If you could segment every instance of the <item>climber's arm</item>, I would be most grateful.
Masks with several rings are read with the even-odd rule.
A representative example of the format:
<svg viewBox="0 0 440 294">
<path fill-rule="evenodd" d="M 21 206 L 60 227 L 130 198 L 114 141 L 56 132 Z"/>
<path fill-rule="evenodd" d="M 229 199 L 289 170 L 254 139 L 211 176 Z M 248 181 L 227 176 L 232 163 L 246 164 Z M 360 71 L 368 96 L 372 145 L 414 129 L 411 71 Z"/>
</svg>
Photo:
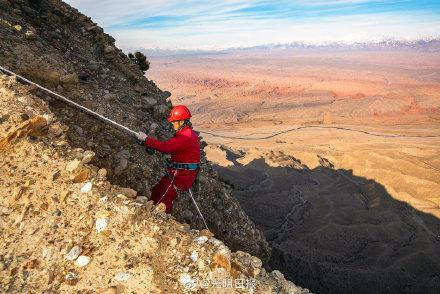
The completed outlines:
<svg viewBox="0 0 440 294">
<path fill-rule="evenodd" d="M 149 137 L 145 140 L 145 146 L 148 148 L 154 149 L 158 151 L 166 154 L 170 154 L 181 150 L 186 146 L 187 141 L 185 137 L 181 136 L 177 136 L 165 141 L 160 141 L 153 138 Z"/>
</svg>

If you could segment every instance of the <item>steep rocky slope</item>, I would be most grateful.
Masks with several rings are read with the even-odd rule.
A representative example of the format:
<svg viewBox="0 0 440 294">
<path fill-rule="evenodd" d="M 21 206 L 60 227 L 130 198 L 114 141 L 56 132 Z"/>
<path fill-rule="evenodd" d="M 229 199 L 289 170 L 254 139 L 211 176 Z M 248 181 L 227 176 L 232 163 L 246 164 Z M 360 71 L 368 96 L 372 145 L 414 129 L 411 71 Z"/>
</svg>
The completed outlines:
<svg viewBox="0 0 440 294">
<path fill-rule="evenodd" d="M 297 158 L 280 151 L 267 151 L 255 148 L 227 148 L 222 146 L 208 145 L 207 150 L 208 158 L 217 163 L 216 169 L 222 177 L 234 186 L 233 196 L 239 200 L 243 208 L 265 234 L 272 248 L 272 254 L 269 265 L 281 270 L 287 277 L 317 293 L 437 293 L 440 285 L 440 219 L 433 214 L 421 211 L 405 201 L 397 199 L 380 183 L 370 178 L 359 176 L 351 170 L 340 168 L 338 161 L 330 161 L 325 152 L 318 153 L 319 166 L 312 168 Z M 386 157 L 382 156 L 383 164 L 388 164 Z M 424 186 L 423 181 L 419 179 L 420 187 Z M 402 179 L 400 187 L 406 188 Z M 418 168 L 414 163 L 410 168 Z"/>
<path fill-rule="evenodd" d="M 137 195 L 136 191 L 111 184 L 106 169 L 91 165 L 97 155 L 94 151 L 71 146 L 66 132 L 70 127 L 58 120 L 45 102 L 34 95 L 35 88 L 21 84 L 13 77 L 0 75 L 0 234 L 0 293 L 187 293 L 193 290 L 199 293 L 309 293 L 285 280 L 280 272 L 267 273 L 262 267 L 261 260 L 241 251 L 233 253 L 209 231 L 190 229 L 189 225 L 177 222 L 174 217 L 165 214 L 163 205 L 155 207 L 145 197 Z"/>
<path fill-rule="evenodd" d="M 114 39 L 108 35 L 89 18 L 63 2 L 54 0 L 32 1 L 16 1 L 0 0 L 0 64 L 79 103 L 135 130 L 148 130 L 149 134 L 161 138 L 166 138 L 172 135 L 170 127 L 164 120 L 171 106 L 166 99 L 170 94 L 157 88 L 155 84 L 145 78 L 135 64 L 131 62 L 123 52 L 114 46 Z M 152 186 L 163 174 L 163 158 L 158 154 L 149 154 L 131 138 L 53 99 L 44 93 L 36 91 L 35 94 L 49 102 L 49 106 L 63 124 L 67 125 L 66 140 L 72 147 L 92 150 L 96 154 L 90 163 L 108 171 L 107 176 L 112 183 L 132 188 L 142 195 L 148 197 Z M 229 191 L 218 179 L 210 166 L 203 157 L 199 181 L 196 186 L 196 197 L 207 220 L 209 227 L 218 238 L 224 241 L 234 250 L 241 249 L 265 259 L 269 254 L 269 248 L 264 238 L 240 207 L 229 195 Z M 186 196 L 182 195 L 176 205 L 174 215 L 180 220 L 189 221 L 194 228 L 201 228 L 202 223 Z"/>
</svg>

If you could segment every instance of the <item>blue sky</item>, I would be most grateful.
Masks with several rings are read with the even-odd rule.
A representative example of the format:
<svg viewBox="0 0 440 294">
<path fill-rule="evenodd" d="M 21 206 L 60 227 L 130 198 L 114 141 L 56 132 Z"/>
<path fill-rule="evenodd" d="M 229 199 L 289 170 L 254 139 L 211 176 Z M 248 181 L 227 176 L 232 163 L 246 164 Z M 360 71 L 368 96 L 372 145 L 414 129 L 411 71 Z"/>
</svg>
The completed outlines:
<svg viewBox="0 0 440 294">
<path fill-rule="evenodd" d="M 300 41 L 307 43 L 376 41 L 388 38 L 408 40 L 431 37 L 440 37 L 440 0 L 391 0 L 387 1 L 375 0 L 290 0 L 271 1 L 265 0 L 246 1 L 240 0 L 215 1 L 211 0 L 172 0 L 168 1 L 150 0 L 132 0 L 128 1 L 106 0 L 67 0 L 66 2 L 90 16 L 109 33 L 117 39 L 118 46 L 126 48 L 207 49 L 220 49 L 232 47 L 244 47 L 272 43 L 286 43 Z"/>
</svg>

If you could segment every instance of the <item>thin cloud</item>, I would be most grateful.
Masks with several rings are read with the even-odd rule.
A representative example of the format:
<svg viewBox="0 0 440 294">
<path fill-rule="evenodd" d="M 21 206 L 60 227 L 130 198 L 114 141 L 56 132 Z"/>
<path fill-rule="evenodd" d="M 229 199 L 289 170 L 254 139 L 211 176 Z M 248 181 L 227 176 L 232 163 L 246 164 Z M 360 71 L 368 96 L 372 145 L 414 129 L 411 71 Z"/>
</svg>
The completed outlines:
<svg viewBox="0 0 440 294">
<path fill-rule="evenodd" d="M 353 42 L 385 38 L 414 39 L 426 37 L 440 37 L 440 1 L 392 0 L 387 1 L 371 0 L 313 0 L 309 1 L 287 0 L 273 1 L 261 0 L 253 1 L 231 0 L 227 1 L 197 0 L 146 1 L 134 0 L 126 2 L 113 0 L 98 1 L 90 0 L 67 0 L 68 3 L 89 15 L 109 32 L 115 36 L 119 46 L 126 48 L 131 47 L 188 48 L 222 48 L 242 46 L 252 46 L 267 43 L 286 43 L 296 41 L 315 43 L 334 41 Z"/>
</svg>

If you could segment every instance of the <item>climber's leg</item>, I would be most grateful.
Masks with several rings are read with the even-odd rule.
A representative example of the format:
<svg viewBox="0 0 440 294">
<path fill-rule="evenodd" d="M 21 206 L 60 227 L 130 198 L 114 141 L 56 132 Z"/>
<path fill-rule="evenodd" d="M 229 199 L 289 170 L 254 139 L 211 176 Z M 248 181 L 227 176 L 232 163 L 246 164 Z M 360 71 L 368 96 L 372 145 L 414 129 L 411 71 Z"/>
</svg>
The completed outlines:
<svg viewBox="0 0 440 294">
<path fill-rule="evenodd" d="M 166 213 L 171 213 L 172 209 L 172 203 L 175 199 L 177 196 L 177 192 L 174 187 L 170 178 L 166 175 L 162 177 L 162 178 L 153 188 L 152 190 L 152 194 L 150 199 L 153 200 L 154 204 L 163 203 L 165 204 L 166 208 Z"/>
</svg>

